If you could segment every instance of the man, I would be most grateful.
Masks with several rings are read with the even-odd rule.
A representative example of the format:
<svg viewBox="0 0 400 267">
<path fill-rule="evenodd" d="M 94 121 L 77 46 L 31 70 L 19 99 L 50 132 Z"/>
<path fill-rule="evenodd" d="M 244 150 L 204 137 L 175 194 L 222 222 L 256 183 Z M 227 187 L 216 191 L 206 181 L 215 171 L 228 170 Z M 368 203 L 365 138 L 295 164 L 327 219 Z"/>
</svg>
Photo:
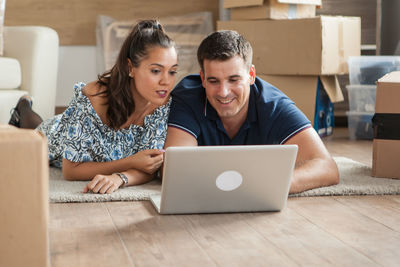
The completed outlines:
<svg viewBox="0 0 400 267">
<path fill-rule="evenodd" d="M 283 144 L 298 144 L 298 152 L 294 174 L 290 188 L 290 193 L 296 193 L 314 188 L 336 184 L 340 181 L 337 167 L 318 135 L 311 126 L 310 122 L 288 97 L 271 85 L 257 77 L 255 67 L 252 63 L 252 48 L 248 41 L 235 31 L 219 31 L 213 33 L 203 40 L 198 49 L 198 60 L 201 68 L 200 75 L 192 75 L 186 77 L 174 88 L 165 146 L 232 145 Z"/>
</svg>

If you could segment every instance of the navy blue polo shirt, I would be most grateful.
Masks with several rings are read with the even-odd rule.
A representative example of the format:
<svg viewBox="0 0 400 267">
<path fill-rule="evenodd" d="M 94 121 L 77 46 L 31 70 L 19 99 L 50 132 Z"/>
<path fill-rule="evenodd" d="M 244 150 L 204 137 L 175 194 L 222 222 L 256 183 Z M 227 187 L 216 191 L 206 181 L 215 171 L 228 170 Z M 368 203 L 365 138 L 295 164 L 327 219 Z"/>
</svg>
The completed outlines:
<svg viewBox="0 0 400 267">
<path fill-rule="evenodd" d="M 216 111 L 207 100 L 204 87 L 202 85 L 200 75 L 189 75 L 184 78 L 175 88 L 172 92 L 172 100 L 170 113 L 168 123 L 168 127 L 177 127 L 193 135 L 197 140 L 199 146 L 210 145 L 250 145 L 273 144 L 282 144 L 291 137 L 300 131 L 311 126 L 310 122 L 306 117 L 285 94 L 270 84 L 257 77 L 250 89 L 249 104 L 247 118 L 233 139 L 229 137 L 224 128 L 223 124 Z"/>
</svg>

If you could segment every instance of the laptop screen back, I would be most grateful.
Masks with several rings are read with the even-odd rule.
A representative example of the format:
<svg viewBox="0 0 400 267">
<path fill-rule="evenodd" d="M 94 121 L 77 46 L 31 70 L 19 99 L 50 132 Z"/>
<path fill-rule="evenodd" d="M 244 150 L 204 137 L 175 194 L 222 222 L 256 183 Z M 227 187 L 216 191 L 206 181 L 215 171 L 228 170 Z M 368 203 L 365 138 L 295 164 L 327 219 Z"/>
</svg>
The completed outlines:
<svg viewBox="0 0 400 267">
<path fill-rule="evenodd" d="M 190 213 L 239 212 L 264 211 L 280 210 L 285 206 L 297 153 L 297 145 L 260 145 L 258 146 L 213 146 L 191 147 L 170 147 L 166 149 L 163 176 L 160 212 L 165 214 Z"/>
</svg>

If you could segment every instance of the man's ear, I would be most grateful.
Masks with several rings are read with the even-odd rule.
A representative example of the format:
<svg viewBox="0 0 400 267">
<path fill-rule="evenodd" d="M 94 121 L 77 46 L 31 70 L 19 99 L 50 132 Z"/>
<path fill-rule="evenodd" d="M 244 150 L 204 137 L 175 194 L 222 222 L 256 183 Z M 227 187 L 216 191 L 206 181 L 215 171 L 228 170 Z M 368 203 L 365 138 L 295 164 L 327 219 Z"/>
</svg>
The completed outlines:
<svg viewBox="0 0 400 267">
<path fill-rule="evenodd" d="M 250 84 L 253 85 L 255 81 L 256 75 L 256 70 L 254 65 L 252 64 L 249 71 L 250 80 Z"/>
<path fill-rule="evenodd" d="M 205 76 L 203 71 L 201 69 L 200 71 L 200 75 L 203 87 L 206 88 L 205 83 Z"/>
</svg>

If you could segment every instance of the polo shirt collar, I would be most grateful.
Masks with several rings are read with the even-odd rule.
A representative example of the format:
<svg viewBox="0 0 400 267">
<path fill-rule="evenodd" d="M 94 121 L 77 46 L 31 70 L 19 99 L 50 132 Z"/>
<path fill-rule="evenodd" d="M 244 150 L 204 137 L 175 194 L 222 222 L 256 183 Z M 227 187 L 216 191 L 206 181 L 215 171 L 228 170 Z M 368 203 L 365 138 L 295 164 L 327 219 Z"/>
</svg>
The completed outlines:
<svg viewBox="0 0 400 267">
<path fill-rule="evenodd" d="M 217 113 L 216 111 L 208 101 L 207 96 L 205 96 L 205 101 L 204 112 L 204 116 L 209 119 L 212 120 L 217 120 L 219 118 Z"/>
<path fill-rule="evenodd" d="M 247 119 L 250 123 L 257 121 L 257 105 L 256 96 L 255 94 L 256 90 L 255 85 L 251 85 L 250 90 L 249 103 Z"/>
</svg>

